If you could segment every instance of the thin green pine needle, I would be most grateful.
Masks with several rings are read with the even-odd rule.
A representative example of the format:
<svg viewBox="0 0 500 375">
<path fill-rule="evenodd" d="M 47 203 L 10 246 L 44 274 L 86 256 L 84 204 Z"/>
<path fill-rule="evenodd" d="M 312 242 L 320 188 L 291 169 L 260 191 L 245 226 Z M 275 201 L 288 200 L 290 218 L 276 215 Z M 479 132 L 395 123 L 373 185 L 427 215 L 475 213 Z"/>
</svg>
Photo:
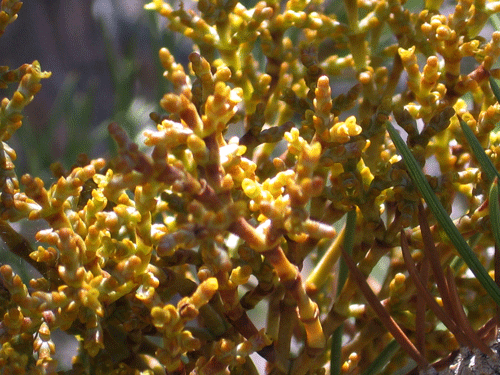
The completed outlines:
<svg viewBox="0 0 500 375">
<path fill-rule="evenodd" d="M 459 117 L 460 125 L 465 136 L 469 144 L 474 155 L 478 161 L 487 178 L 490 183 L 496 178 L 494 177 L 500 177 L 500 175 L 487 155 L 472 130 L 467 124 L 466 122 Z"/>
<path fill-rule="evenodd" d="M 495 96 L 498 102 L 500 102 L 500 89 L 494 78 L 491 75 L 489 78 L 490 85 Z"/>
<path fill-rule="evenodd" d="M 400 153 L 411 177 L 430 209 L 456 249 L 481 284 L 496 303 L 500 306 L 500 289 L 489 275 L 458 230 L 441 204 L 438 198 L 430 186 L 418 163 L 408 147 L 394 127 L 387 121 L 387 129 L 396 147 Z"/>
<path fill-rule="evenodd" d="M 330 360 L 331 364 L 332 374 L 336 373 L 337 370 L 340 375 L 340 371 L 342 363 L 341 353 L 343 330 L 343 323 L 333 332 L 331 347 L 331 356 Z M 354 241 L 354 237 L 356 229 L 356 210 L 352 210 L 347 213 L 347 218 L 345 226 L 344 248 L 347 253 L 352 254 L 352 252 Z M 340 258 L 339 273 L 337 285 L 337 295 L 339 294 L 343 287 L 347 278 L 348 270 L 347 266 L 343 258 Z"/>
<path fill-rule="evenodd" d="M 490 189 L 489 198 L 489 207 L 492 230 L 495 239 L 496 245 L 500 244 L 500 206 L 498 190 L 498 177 L 493 182 Z"/>
<path fill-rule="evenodd" d="M 370 365 L 369 368 L 364 371 L 362 375 L 375 375 L 381 372 L 400 347 L 397 341 L 393 339 L 383 350 L 377 357 Z"/>
</svg>

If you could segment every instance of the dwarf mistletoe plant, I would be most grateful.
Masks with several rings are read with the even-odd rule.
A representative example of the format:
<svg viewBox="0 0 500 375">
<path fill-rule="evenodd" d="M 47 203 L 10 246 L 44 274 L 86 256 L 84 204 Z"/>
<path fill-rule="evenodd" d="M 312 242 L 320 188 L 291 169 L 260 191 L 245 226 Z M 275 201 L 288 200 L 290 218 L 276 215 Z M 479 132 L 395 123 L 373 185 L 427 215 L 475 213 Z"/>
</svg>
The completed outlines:
<svg viewBox="0 0 500 375">
<path fill-rule="evenodd" d="M 48 187 L 40 178 L 26 174 L 18 180 L 15 167 L 16 152 L 6 142 L 22 124 L 22 110 L 41 88 L 41 80 L 51 77 L 36 61 L 13 70 L 0 66 L 0 90 L 18 84 L 14 94 L 2 100 L 0 108 L 0 234 L 5 248 L 34 267 L 39 277 L 24 282 L 8 263 L 0 267 L 0 368 L 4 374 L 259 374 L 254 360 L 260 356 L 268 374 L 361 374 L 411 372 L 452 374 L 499 373 L 496 330 L 500 303 L 500 208 L 498 194 L 500 135 L 495 128 L 500 119 L 497 59 L 500 55 L 500 32 L 489 31 L 489 22 L 500 9 L 500 1 L 459 0 L 451 7 L 438 0 L 427 0 L 416 10 L 407 8 L 404 0 L 345 1 L 328 5 L 318 0 L 261 1 L 251 4 L 230 0 L 200 0 L 193 4 L 154 0 L 144 6 L 165 18 L 170 29 L 195 43 L 187 64 L 176 62 L 175 51 L 162 48 L 158 55 L 171 88 L 160 101 L 162 112 L 149 115 L 157 129 L 144 131 L 145 145 L 135 144 L 117 122 L 109 124 L 109 132 L 117 145 L 117 156 L 91 160 L 81 155 L 72 169 L 53 168 L 57 181 Z M 80 340 L 70 369 L 58 367 L 57 347 L 50 336 L 58 329 Z M 14 0 L 0 1 L 0 34 L 16 18 L 22 3 Z M 36 245 L 12 228 L 12 222 L 43 221 L 48 227 L 36 233 Z M 259 309 L 266 317 L 264 322 L 252 321 L 250 311 Z M 375 281 L 372 276 L 382 258 L 388 262 Z M 466 207 L 452 220 L 450 214 L 459 201 Z M 433 163 L 438 173 L 429 174 Z"/>
</svg>

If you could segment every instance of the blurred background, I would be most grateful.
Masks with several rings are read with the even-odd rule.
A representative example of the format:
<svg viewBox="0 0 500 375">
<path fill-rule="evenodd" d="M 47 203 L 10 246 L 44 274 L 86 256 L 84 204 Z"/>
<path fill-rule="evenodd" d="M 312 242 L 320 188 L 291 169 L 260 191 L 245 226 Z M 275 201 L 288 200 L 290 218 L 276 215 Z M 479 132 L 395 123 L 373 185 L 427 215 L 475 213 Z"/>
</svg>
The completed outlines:
<svg viewBox="0 0 500 375">
<path fill-rule="evenodd" d="M 158 61 L 158 49 L 163 46 L 168 47 L 176 56 L 179 62 L 186 63 L 191 47 L 185 38 L 180 44 L 178 38 L 169 33 L 164 19 L 159 18 L 155 12 L 143 10 L 145 0 L 40 0 L 25 2 L 16 21 L 8 27 L 0 42 L 0 64 L 15 69 L 23 64 L 39 60 L 43 70 L 52 72 L 52 76 L 42 81 L 42 89 L 31 104 L 26 107 L 24 124 L 10 143 L 18 152 L 18 160 L 16 164 L 19 176 L 26 172 L 50 179 L 49 165 L 56 160 L 60 160 L 66 168 L 70 167 L 79 153 L 85 152 L 91 157 L 106 156 L 114 148 L 107 131 L 108 122 L 117 121 L 133 137 L 147 125 L 153 125 L 148 116 L 152 110 L 159 110 L 158 101 L 168 88 Z M 9 90 L 0 90 L 0 97 L 10 96 L 17 87 L 9 87 Z"/>
</svg>

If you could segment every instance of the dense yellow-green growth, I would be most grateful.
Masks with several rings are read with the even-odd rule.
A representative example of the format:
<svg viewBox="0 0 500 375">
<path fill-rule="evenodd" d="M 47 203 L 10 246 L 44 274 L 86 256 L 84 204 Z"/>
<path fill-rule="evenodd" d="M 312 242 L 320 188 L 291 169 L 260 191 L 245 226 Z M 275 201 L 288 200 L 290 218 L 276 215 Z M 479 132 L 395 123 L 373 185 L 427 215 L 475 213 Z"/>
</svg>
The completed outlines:
<svg viewBox="0 0 500 375">
<path fill-rule="evenodd" d="M 234 0 L 200 0 L 196 3 L 155 0 L 144 6 L 165 18 L 170 29 L 195 42 L 188 65 L 177 63 L 174 51 L 162 48 L 158 55 L 172 89 L 161 100 L 162 113 L 153 113 L 138 128 L 153 120 L 157 130 L 144 132 L 146 152 L 130 139 L 117 122 L 108 127 L 118 147 L 118 154 L 109 160 L 80 157 L 71 171 L 54 168 L 58 181 L 48 186 L 39 178 L 27 174 L 18 179 L 15 168 L 16 153 L 6 142 L 22 124 L 22 112 L 49 76 L 36 61 L 14 70 L 0 66 L 0 89 L 19 84 L 12 97 L 3 99 L 0 108 L 0 235 L 7 249 L 31 264 L 40 274 L 26 285 L 8 264 L 0 266 L 0 372 L 7 374 L 101 373 L 106 374 L 257 374 L 254 352 L 259 354 L 269 374 L 362 374 L 392 340 L 387 325 L 394 323 L 412 343 L 391 359 L 384 373 L 411 366 L 410 355 L 423 371 L 464 344 L 489 352 L 498 307 L 468 270 L 428 209 L 386 130 L 388 122 L 399 125 L 407 135 L 406 143 L 426 173 L 433 162 L 436 171 L 426 179 L 449 214 L 459 198 L 466 209 L 454 220 L 460 234 L 471 243 L 480 262 L 493 276 L 493 244 L 488 196 L 491 181 L 484 175 L 462 131 L 461 120 L 470 127 L 496 169 L 500 169 L 500 134 L 494 131 L 500 119 L 500 107 L 489 81 L 500 76 L 496 63 L 500 53 L 500 32 L 488 32 L 488 19 L 500 10 L 500 1 L 461 0 L 441 14 L 442 1 L 429 0 L 410 12 L 403 0 L 346 1 L 332 13 L 320 0 L 261 1 L 247 6 Z M 71 370 L 58 368 L 51 331 L 64 330 L 81 342 Z M 39 231 L 33 245 L 12 228 L 11 222 L 44 221 L 49 228 Z M 22 2 L 2 0 L 0 7 L 0 34 L 16 17 Z M 338 261 L 344 248 L 352 250 L 352 259 L 345 253 L 351 271 L 344 286 Z M 371 284 L 374 296 L 362 282 L 383 258 L 389 261 Z M 474 330 L 485 324 L 475 337 L 458 309 L 462 303 Z M 343 326 L 343 346 L 335 345 L 334 331 Z M 265 320 L 252 322 L 248 311 L 257 309 Z M 427 311 L 421 296 L 426 289 L 431 293 Z M 365 301 L 382 300 L 382 306 L 372 309 Z M 343 230 L 344 215 L 357 213 Z M 441 318 L 449 330 L 437 329 Z M 472 56 L 474 65 L 462 63 Z"/>
</svg>

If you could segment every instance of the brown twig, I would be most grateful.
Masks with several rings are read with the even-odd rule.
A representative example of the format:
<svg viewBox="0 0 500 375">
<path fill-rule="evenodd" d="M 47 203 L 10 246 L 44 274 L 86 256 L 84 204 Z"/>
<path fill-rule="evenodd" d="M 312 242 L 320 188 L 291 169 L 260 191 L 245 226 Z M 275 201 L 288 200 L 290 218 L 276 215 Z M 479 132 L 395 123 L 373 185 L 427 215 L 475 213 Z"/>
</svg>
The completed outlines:
<svg viewBox="0 0 500 375">
<path fill-rule="evenodd" d="M 453 304 L 453 309 L 456 313 L 455 314 L 457 323 L 464 333 L 471 344 L 475 347 L 479 349 L 484 353 L 491 356 L 493 353 L 491 349 L 484 343 L 473 329 L 470 324 L 466 316 L 460 301 L 455 281 L 452 273 L 450 268 L 448 266 L 446 275 L 447 279 L 450 293 L 450 298 Z"/>
<path fill-rule="evenodd" d="M 360 289 L 370 305 L 376 313 L 379 318 L 403 349 L 416 361 L 420 368 L 426 368 L 430 365 L 425 358 L 413 344 L 382 305 L 369 286 L 363 274 L 358 269 L 350 255 L 342 249 L 342 253 L 348 267 L 352 275 L 355 279 Z"/>
<path fill-rule="evenodd" d="M 424 295 L 421 293 L 417 293 L 416 319 L 416 345 L 419 351 L 425 356 L 425 321 L 426 301 Z M 420 276 L 424 285 L 427 285 L 429 275 L 430 267 L 428 260 L 425 257 L 421 263 Z"/>
<path fill-rule="evenodd" d="M 404 260 L 410 276 L 415 284 L 418 292 L 425 300 L 430 308 L 443 323 L 455 336 L 461 345 L 467 345 L 467 340 L 464 334 L 453 320 L 451 316 L 447 314 L 435 300 L 433 296 L 428 291 L 422 282 L 408 249 L 408 245 L 406 237 L 402 230 L 401 237 L 401 246 Z"/>
</svg>

